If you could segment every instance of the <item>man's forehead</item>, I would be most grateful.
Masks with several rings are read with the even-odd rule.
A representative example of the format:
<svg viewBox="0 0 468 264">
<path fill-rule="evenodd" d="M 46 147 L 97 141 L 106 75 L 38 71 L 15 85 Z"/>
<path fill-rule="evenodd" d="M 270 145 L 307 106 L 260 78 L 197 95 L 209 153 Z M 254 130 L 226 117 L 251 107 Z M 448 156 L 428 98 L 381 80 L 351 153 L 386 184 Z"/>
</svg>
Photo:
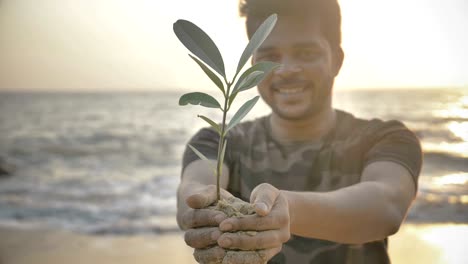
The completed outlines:
<svg viewBox="0 0 468 264">
<path fill-rule="evenodd" d="M 264 43 L 258 48 L 257 52 L 267 52 L 272 51 L 276 49 L 282 48 L 301 49 L 319 49 L 321 46 L 321 41 L 317 39 L 313 39 L 309 41 L 302 41 L 292 42 L 294 41 L 288 42 L 290 41 L 283 43 Z"/>
<path fill-rule="evenodd" d="M 263 43 L 259 49 L 259 51 L 280 47 L 298 48 L 305 47 L 320 47 L 325 39 L 321 31 L 316 19 L 306 19 L 291 18 L 287 17 L 282 19 L 280 17 L 272 32 Z"/>
</svg>

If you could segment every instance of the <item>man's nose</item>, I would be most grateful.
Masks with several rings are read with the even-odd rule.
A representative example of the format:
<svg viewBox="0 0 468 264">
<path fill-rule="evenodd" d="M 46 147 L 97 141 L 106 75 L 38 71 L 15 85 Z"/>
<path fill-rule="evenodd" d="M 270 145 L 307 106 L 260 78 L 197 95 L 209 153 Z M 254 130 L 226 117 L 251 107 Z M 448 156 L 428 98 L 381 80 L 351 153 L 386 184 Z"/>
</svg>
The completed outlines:
<svg viewBox="0 0 468 264">
<path fill-rule="evenodd" d="M 275 69 L 275 74 L 281 77 L 286 78 L 299 73 L 302 71 L 302 67 L 296 62 L 293 61 L 289 59 L 282 59 L 280 63 L 281 65 Z"/>
</svg>

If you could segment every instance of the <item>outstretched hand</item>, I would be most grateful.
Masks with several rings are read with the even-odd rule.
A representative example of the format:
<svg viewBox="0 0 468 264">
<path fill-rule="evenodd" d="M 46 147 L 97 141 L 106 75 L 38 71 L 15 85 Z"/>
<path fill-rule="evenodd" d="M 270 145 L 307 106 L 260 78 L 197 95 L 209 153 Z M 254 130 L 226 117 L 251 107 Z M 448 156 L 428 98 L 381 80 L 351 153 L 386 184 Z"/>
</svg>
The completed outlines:
<svg viewBox="0 0 468 264">
<path fill-rule="evenodd" d="M 223 212 L 215 210 L 207 209 L 207 207 L 215 203 L 217 198 L 216 190 L 216 186 L 212 185 L 209 185 L 205 188 L 198 191 L 198 192 L 187 197 L 185 201 L 189 208 L 182 216 L 181 221 L 181 225 L 185 230 L 185 240 L 186 244 L 195 249 L 210 247 L 217 244 L 217 240 L 221 234 L 218 227 L 221 222 L 228 217 Z M 221 194 L 222 198 L 227 198 L 233 195 L 225 190 L 221 190 Z"/>
<path fill-rule="evenodd" d="M 250 202 L 255 205 L 256 214 L 247 216 L 240 218 L 229 218 L 221 222 L 219 228 L 223 233 L 217 240 L 219 246 L 226 249 L 257 250 L 262 250 L 266 255 L 267 259 L 271 258 L 281 250 L 282 244 L 288 241 L 290 237 L 290 222 L 288 202 L 285 196 L 275 187 L 266 183 L 257 186 L 252 192 Z M 253 236 L 251 232 L 243 234 L 229 233 L 234 231 L 255 231 Z"/>
</svg>

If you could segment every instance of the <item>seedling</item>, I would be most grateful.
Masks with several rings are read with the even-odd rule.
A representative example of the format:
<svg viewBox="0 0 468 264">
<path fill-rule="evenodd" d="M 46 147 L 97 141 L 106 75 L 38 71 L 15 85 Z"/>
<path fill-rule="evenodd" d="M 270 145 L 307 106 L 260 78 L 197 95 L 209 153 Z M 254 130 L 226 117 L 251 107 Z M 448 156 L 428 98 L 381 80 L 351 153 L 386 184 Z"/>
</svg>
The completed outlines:
<svg viewBox="0 0 468 264">
<path fill-rule="evenodd" d="M 173 24 L 173 29 L 177 37 L 187 49 L 193 53 L 189 55 L 201 68 L 205 74 L 209 77 L 222 93 L 224 101 L 221 105 L 215 98 L 208 94 L 201 92 L 193 92 L 182 95 L 179 100 L 179 105 L 199 105 L 210 108 L 219 108 L 222 112 L 222 120 L 219 124 L 207 117 L 202 115 L 197 116 L 207 122 L 218 134 L 220 138 L 218 146 L 216 172 L 217 194 L 217 201 L 220 201 L 220 181 L 223 163 L 227 142 L 226 138 L 227 132 L 240 122 L 250 111 L 254 107 L 260 96 L 256 96 L 243 104 L 236 112 L 228 123 L 226 119 L 232 104 L 238 94 L 249 89 L 254 87 L 261 82 L 270 71 L 279 66 L 278 63 L 263 61 L 256 64 L 246 70 L 236 79 L 242 69 L 248 60 L 268 36 L 272 30 L 277 20 L 277 15 L 273 14 L 266 19 L 253 35 L 243 52 L 238 63 L 237 69 L 233 78 L 229 82 L 226 76 L 224 62 L 219 50 L 212 40 L 204 31 L 194 24 L 186 20 L 178 20 Z M 208 158 L 194 147 L 190 145 L 189 146 L 198 157 L 204 160 L 208 160 Z"/>
</svg>

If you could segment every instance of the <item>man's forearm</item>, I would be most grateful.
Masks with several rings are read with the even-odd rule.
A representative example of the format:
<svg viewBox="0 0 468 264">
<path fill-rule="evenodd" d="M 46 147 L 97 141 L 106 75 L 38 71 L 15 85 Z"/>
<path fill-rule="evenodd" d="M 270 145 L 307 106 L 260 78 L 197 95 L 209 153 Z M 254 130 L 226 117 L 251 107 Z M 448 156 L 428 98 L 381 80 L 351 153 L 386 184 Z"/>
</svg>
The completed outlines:
<svg viewBox="0 0 468 264">
<path fill-rule="evenodd" d="M 298 192 L 282 191 L 288 199 L 291 221 L 290 229 L 293 234 L 338 242 L 343 243 L 358 244 L 382 239 L 396 232 L 405 216 L 394 205 L 385 186 L 377 182 L 363 182 L 358 184 L 335 191 L 323 193 L 311 192 Z"/>
</svg>

